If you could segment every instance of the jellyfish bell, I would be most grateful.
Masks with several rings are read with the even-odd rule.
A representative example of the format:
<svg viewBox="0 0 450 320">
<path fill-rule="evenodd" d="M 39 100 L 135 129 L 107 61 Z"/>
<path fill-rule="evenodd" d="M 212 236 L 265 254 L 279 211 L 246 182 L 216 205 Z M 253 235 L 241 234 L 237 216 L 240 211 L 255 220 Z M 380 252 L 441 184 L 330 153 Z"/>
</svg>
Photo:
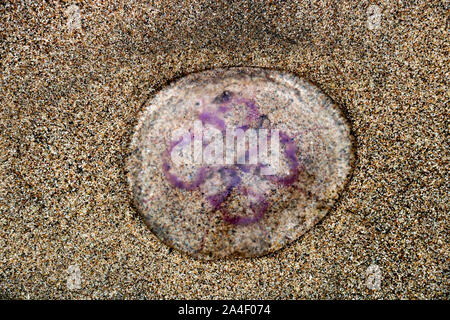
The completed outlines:
<svg viewBox="0 0 450 320">
<path fill-rule="evenodd" d="M 259 68 L 230 68 L 210 70 L 189 75 L 176 81 L 153 96 L 141 113 L 132 139 L 130 156 L 128 160 L 128 178 L 135 206 L 152 232 L 167 245 L 193 256 L 206 259 L 261 256 L 279 249 L 298 238 L 320 221 L 332 207 L 348 181 L 354 160 L 350 127 L 339 107 L 318 88 L 307 81 L 289 73 Z M 181 127 L 183 134 L 174 137 L 173 132 Z M 208 134 L 205 128 L 210 128 L 214 135 Z"/>
</svg>

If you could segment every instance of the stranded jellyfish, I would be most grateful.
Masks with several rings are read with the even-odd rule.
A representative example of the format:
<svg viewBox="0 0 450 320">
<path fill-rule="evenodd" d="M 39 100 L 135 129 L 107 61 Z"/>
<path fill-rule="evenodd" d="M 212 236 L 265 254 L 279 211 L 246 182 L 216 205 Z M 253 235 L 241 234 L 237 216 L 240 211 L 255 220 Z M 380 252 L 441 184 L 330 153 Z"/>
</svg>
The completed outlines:
<svg viewBox="0 0 450 320">
<path fill-rule="evenodd" d="M 153 233 L 167 245 L 194 256 L 209 259 L 240 256 L 245 257 L 259 256 L 272 252 L 297 239 L 324 217 L 342 191 L 349 176 L 353 159 L 350 128 L 340 109 L 314 85 L 289 73 L 255 68 L 232 68 L 211 70 L 189 75 L 176 81 L 152 97 L 140 117 L 131 145 L 131 153 L 128 163 L 128 177 L 136 207 Z"/>
</svg>

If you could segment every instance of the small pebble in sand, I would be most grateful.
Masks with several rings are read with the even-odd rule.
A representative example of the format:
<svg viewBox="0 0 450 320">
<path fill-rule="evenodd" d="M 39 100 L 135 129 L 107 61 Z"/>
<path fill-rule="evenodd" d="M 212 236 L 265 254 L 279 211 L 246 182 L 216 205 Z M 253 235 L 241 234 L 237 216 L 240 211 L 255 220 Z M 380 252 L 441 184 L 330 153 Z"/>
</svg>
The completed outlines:
<svg viewBox="0 0 450 320">
<path fill-rule="evenodd" d="M 295 240 L 322 219 L 335 202 L 349 177 L 353 162 L 352 143 L 349 126 L 340 109 L 314 85 L 291 74 L 272 70 L 253 68 L 232 68 L 212 70 L 189 75 L 175 82 L 152 97 L 140 117 L 131 146 L 131 154 L 128 164 L 129 180 L 136 206 L 155 235 L 168 245 L 197 257 L 209 259 L 228 257 L 250 257 L 263 255 L 274 251 Z"/>
</svg>

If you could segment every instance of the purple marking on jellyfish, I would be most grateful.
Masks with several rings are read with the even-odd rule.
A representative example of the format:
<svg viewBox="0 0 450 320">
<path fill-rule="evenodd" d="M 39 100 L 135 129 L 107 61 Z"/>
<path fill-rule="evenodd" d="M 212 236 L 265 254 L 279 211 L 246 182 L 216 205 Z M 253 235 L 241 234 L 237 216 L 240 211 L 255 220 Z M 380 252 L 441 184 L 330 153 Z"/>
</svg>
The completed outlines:
<svg viewBox="0 0 450 320">
<path fill-rule="evenodd" d="M 225 121 L 216 116 L 214 113 L 205 111 L 201 113 L 200 112 L 199 118 L 202 122 L 203 124 L 208 123 L 214 126 L 223 131 L 226 128 Z"/>
<path fill-rule="evenodd" d="M 226 191 L 216 194 L 209 196 L 206 198 L 210 205 L 212 206 L 214 210 L 217 210 L 222 204 L 228 196 L 229 194 L 228 190 L 227 189 Z"/>
<path fill-rule="evenodd" d="M 260 113 L 256 105 L 253 101 L 249 100 L 247 100 L 246 103 L 246 105 L 250 110 L 247 116 L 247 121 L 252 122 L 258 120 L 260 116 Z"/>
<path fill-rule="evenodd" d="M 251 123 L 252 123 L 259 119 L 260 115 L 259 109 L 256 105 L 253 100 L 242 98 L 238 98 L 240 99 L 234 99 L 232 102 L 235 104 L 244 104 L 248 110 L 247 109 L 247 114 L 245 120 L 247 121 L 241 126 L 237 128 L 239 128 L 244 130 L 244 131 L 250 128 Z"/>
<path fill-rule="evenodd" d="M 174 174 L 173 174 L 169 172 L 170 168 L 170 165 L 164 161 L 163 166 L 163 170 L 168 181 L 175 187 L 180 189 L 189 190 L 191 191 L 197 188 L 202 184 L 205 182 L 206 178 L 207 169 L 205 167 L 201 167 L 197 172 L 194 179 L 191 183 L 187 182 L 184 181 Z"/>
<path fill-rule="evenodd" d="M 223 114 L 229 111 L 230 109 L 230 107 L 223 105 L 219 106 L 219 107 L 217 111 Z"/>
<path fill-rule="evenodd" d="M 184 139 L 184 135 L 180 137 L 179 138 L 178 140 L 170 142 L 169 147 L 166 151 L 166 153 L 170 156 L 173 150 L 177 145 L 184 146 L 189 144 L 194 138 L 194 134 L 189 129 L 190 135 L 190 140 L 185 141 Z"/>
<path fill-rule="evenodd" d="M 266 166 L 260 163 L 256 164 L 236 164 L 232 167 L 228 166 L 217 166 L 213 168 L 200 167 L 196 173 L 194 181 L 190 183 L 184 181 L 174 174 L 170 173 L 171 166 L 169 165 L 170 154 L 175 147 L 184 141 L 182 136 L 181 138 L 170 143 L 169 147 L 163 155 L 163 170 L 169 182 L 176 188 L 187 190 L 194 190 L 204 183 L 213 170 L 220 173 L 222 179 L 226 181 L 224 190 L 215 194 L 207 196 L 206 199 L 213 209 L 221 211 L 224 222 L 238 226 L 242 226 L 259 222 L 264 216 L 269 204 L 264 195 L 253 191 L 241 185 L 242 181 L 238 171 L 248 173 L 252 168 L 256 168 L 255 173 L 260 175 L 260 168 Z M 251 100 L 241 98 L 239 99 L 233 99 L 231 94 L 227 94 L 225 98 L 219 101 L 214 100 L 215 103 L 226 103 L 217 108 L 215 112 L 211 111 L 204 111 L 199 114 L 199 118 L 203 124 L 208 123 L 218 128 L 223 132 L 227 130 L 225 122 L 219 115 L 227 113 L 231 108 L 228 104 L 245 104 L 248 110 L 244 125 L 237 128 L 244 131 L 248 130 L 252 122 L 258 121 L 260 127 L 266 115 L 261 115 L 255 103 Z M 299 171 L 299 163 L 296 155 L 297 149 L 292 139 L 285 132 L 280 132 L 280 141 L 285 147 L 284 153 L 289 162 L 290 171 L 289 175 L 282 177 L 275 175 L 260 176 L 264 179 L 287 186 L 291 185 L 298 179 Z M 224 204 L 235 188 L 245 196 L 250 194 L 256 198 L 256 202 L 250 202 L 250 208 L 253 212 L 253 216 L 236 216 L 229 214 Z M 245 162 L 249 161 L 249 150 L 244 153 Z M 253 149 L 251 151 L 253 155 L 258 149 Z M 203 141 L 203 145 L 207 144 Z"/>
<path fill-rule="evenodd" d="M 169 144 L 169 148 L 163 153 L 163 163 L 162 165 L 163 171 L 168 181 L 175 187 L 181 189 L 189 190 L 193 190 L 200 186 L 206 179 L 207 168 L 202 167 L 197 171 L 194 180 L 190 183 L 184 181 L 174 174 L 170 172 L 171 167 L 169 163 L 170 156 L 174 148 L 179 144 L 183 142 L 183 136 L 177 140 L 173 141 Z M 194 136 L 191 132 L 191 138 Z"/>
<path fill-rule="evenodd" d="M 225 191 L 221 192 L 218 193 L 207 197 L 207 199 L 211 206 L 212 206 L 216 211 L 231 193 L 234 188 L 238 186 L 241 182 L 241 179 L 237 173 L 235 169 L 227 167 L 221 167 L 221 168 L 217 170 L 221 173 L 221 176 L 223 179 L 225 174 L 229 174 L 231 177 L 231 179 L 228 183 L 226 187 Z"/>
<path fill-rule="evenodd" d="M 237 167 L 242 171 L 246 173 L 250 172 L 251 167 L 250 165 L 242 164 L 236 164 Z"/>
<path fill-rule="evenodd" d="M 289 161 L 290 173 L 286 176 L 282 177 L 275 175 L 269 175 L 267 178 L 273 182 L 281 184 L 285 186 L 290 186 L 297 181 L 299 174 L 299 163 L 296 155 L 297 151 L 297 148 L 292 139 L 285 133 L 280 131 L 279 131 L 280 142 L 285 145 L 284 153 L 286 157 Z"/>
<path fill-rule="evenodd" d="M 257 197 L 257 204 L 253 203 L 250 204 L 250 209 L 255 213 L 251 216 L 234 216 L 229 214 L 226 208 L 222 208 L 221 213 L 222 211 L 222 217 L 224 221 L 230 224 L 241 226 L 243 226 L 259 222 L 263 218 L 266 211 L 269 205 L 264 195 L 251 191 L 246 188 L 240 188 L 240 190 L 243 195 L 246 196 L 250 194 Z"/>
</svg>

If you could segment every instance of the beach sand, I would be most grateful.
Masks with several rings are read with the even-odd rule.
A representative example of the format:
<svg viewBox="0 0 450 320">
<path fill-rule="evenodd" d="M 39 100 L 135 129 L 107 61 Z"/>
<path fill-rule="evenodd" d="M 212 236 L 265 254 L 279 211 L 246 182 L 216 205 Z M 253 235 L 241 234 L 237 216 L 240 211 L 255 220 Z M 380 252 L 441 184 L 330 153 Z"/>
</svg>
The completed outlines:
<svg viewBox="0 0 450 320">
<path fill-rule="evenodd" d="M 143 299 L 177 298 L 292 299 L 449 299 L 448 261 L 448 112 L 445 105 L 449 92 L 444 79 L 448 76 L 448 34 L 446 24 L 447 6 L 441 1 L 321 1 L 281 1 L 277 4 L 248 1 L 225 2 L 205 1 L 165 1 L 149 4 L 113 1 L 101 5 L 88 2 L 70 7 L 71 3 L 43 4 L 0 4 L 0 102 L 0 297 L 4 299 Z M 292 72 L 315 83 L 344 110 L 351 124 L 356 146 L 356 160 L 352 178 L 337 204 L 320 223 L 291 245 L 268 256 L 257 258 L 202 261 L 168 248 L 151 233 L 132 204 L 125 168 L 130 142 L 139 112 L 151 95 L 175 79 L 196 71 L 227 66 L 249 66 L 266 67 Z"/>
</svg>

